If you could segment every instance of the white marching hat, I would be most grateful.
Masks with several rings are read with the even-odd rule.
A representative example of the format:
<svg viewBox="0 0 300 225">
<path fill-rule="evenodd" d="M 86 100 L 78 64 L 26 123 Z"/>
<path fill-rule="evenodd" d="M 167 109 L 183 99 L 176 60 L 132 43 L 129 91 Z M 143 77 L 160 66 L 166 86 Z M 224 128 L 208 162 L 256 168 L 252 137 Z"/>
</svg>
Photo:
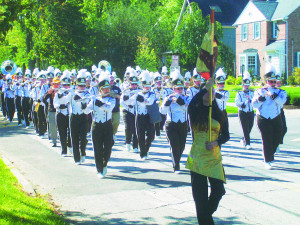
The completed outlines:
<svg viewBox="0 0 300 225">
<path fill-rule="evenodd" d="M 141 80 L 141 82 L 143 87 L 151 87 L 151 77 L 149 71 L 145 70 L 143 71 L 142 72 L 140 76 Z"/>
<path fill-rule="evenodd" d="M 225 71 L 224 73 L 223 68 L 219 68 L 216 72 L 215 74 L 216 76 L 216 81 L 218 84 L 225 83 L 226 77 L 227 77 Z"/>
</svg>

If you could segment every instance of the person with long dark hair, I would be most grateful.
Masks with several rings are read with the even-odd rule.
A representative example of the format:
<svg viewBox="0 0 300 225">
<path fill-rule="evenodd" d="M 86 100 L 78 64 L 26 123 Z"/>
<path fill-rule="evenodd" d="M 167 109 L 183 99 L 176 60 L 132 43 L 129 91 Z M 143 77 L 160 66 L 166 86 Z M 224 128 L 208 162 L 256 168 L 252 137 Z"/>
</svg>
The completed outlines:
<svg viewBox="0 0 300 225">
<path fill-rule="evenodd" d="M 208 137 L 209 105 L 209 90 L 213 85 L 213 79 L 210 78 L 203 89 L 202 89 L 194 96 L 189 105 L 188 110 L 193 136 L 193 144 L 187 160 L 186 168 L 191 171 L 191 180 L 193 197 L 195 202 L 198 220 L 199 224 L 208 225 L 214 224 L 212 215 L 217 209 L 220 201 L 225 192 L 224 183 L 226 182 L 225 175 L 222 163 L 222 158 L 220 150 L 221 145 L 228 141 L 230 137 L 228 129 L 228 125 L 225 121 L 225 117 L 219 108 L 215 100 L 213 92 L 212 111 L 212 117 L 211 142 L 207 142 Z M 208 198 L 208 186 L 207 179 L 210 183 L 211 191 Z"/>
</svg>

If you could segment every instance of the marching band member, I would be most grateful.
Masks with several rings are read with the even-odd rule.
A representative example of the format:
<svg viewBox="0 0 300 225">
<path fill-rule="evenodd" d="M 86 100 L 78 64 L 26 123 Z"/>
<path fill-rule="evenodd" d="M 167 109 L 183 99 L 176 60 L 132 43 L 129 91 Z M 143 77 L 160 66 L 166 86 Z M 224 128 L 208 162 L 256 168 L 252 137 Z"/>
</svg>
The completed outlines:
<svg viewBox="0 0 300 225">
<path fill-rule="evenodd" d="M 139 91 L 138 88 L 138 78 L 136 73 L 133 69 L 130 73 L 129 82 L 130 80 L 130 86 L 128 89 L 124 90 L 120 98 L 120 103 L 123 108 L 123 119 L 125 127 L 125 139 L 126 149 L 129 153 L 131 149 L 131 148 L 130 144 L 132 139 L 132 147 L 134 152 L 139 152 L 138 147 L 138 141 L 136 131 L 136 125 L 135 121 L 136 113 L 136 105 L 130 105 L 128 100 Z"/>
<path fill-rule="evenodd" d="M 69 70 L 65 70 L 60 78 L 61 86 L 60 90 L 54 94 L 53 106 L 55 107 L 56 111 L 56 120 L 61 146 L 61 155 L 63 156 L 67 156 L 67 151 L 69 146 L 70 151 L 71 149 L 71 140 L 70 136 L 69 119 L 69 111 L 68 107 L 69 101 L 68 96 L 70 92 L 70 85 L 71 81 L 70 72 Z M 72 151 L 69 152 L 72 153 Z"/>
<path fill-rule="evenodd" d="M 155 131 L 154 124 L 150 122 L 150 117 L 147 110 L 147 105 L 152 105 L 155 100 L 155 94 L 150 91 L 151 85 L 151 79 L 150 75 L 148 71 L 143 71 L 140 76 L 143 89 L 136 94 L 131 97 L 128 101 L 128 105 L 136 105 L 137 112 L 136 121 L 138 140 L 140 151 L 140 156 L 142 160 L 148 159 L 148 154 L 151 144 L 154 139 Z"/>
<path fill-rule="evenodd" d="M 43 100 L 44 103 L 48 102 L 48 108 L 47 110 L 48 114 L 47 114 L 49 129 L 48 131 L 49 135 L 49 139 L 52 141 L 53 145 L 52 147 L 56 147 L 57 141 L 57 131 L 56 114 L 56 110 L 54 106 L 54 98 L 55 94 L 58 90 L 60 86 L 60 79 L 57 77 L 55 77 L 52 82 L 51 87 L 46 91 L 48 92 L 44 95 Z"/>
<path fill-rule="evenodd" d="M 188 98 L 183 93 L 183 78 L 178 70 L 173 71 L 174 75 L 172 75 L 172 81 L 174 93 L 166 97 L 160 109 L 166 113 L 167 113 L 166 129 L 166 133 L 170 144 L 171 153 L 174 172 L 176 174 L 180 173 L 180 160 L 185 147 L 188 128 L 187 119 Z"/>
<path fill-rule="evenodd" d="M 15 111 L 15 106 L 14 101 L 15 95 L 14 97 L 14 92 L 12 89 L 12 76 L 10 75 L 6 75 L 6 82 L 3 86 L 3 90 L 5 101 L 7 112 L 7 117 L 11 124 L 12 122 L 14 117 Z"/>
<path fill-rule="evenodd" d="M 280 90 L 275 87 L 276 83 L 275 68 L 270 64 L 266 64 L 266 72 L 265 76 L 266 84 L 263 88 L 256 90 L 252 101 L 253 107 L 257 109 L 256 113 L 257 115 L 257 124 L 261 134 L 263 146 L 263 152 L 265 164 L 265 169 L 273 169 L 271 164 L 274 160 L 274 156 L 275 152 L 281 141 L 282 137 L 282 122 L 280 114 L 281 112 L 281 108 L 285 101 L 284 99 L 280 98 L 279 94 Z"/>
<path fill-rule="evenodd" d="M 216 77 L 217 89 L 215 92 L 216 101 L 220 109 L 220 110 L 224 112 L 227 118 L 226 106 L 226 103 L 229 99 L 229 92 L 225 90 L 224 89 L 225 82 L 226 78 L 226 74 L 224 72 L 222 68 L 219 68 L 216 72 Z"/>
<path fill-rule="evenodd" d="M 192 76 L 193 82 L 193 86 L 187 89 L 186 95 L 188 96 L 188 102 L 191 102 L 192 98 L 200 91 L 200 87 L 202 83 L 203 81 L 204 83 L 204 79 L 201 76 L 197 71 L 196 68 L 194 68 L 193 73 L 193 78 Z"/>
<path fill-rule="evenodd" d="M 3 116 L 8 120 L 7 110 L 5 102 L 4 91 L 3 93 L 6 82 L 6 77 L 0 70 L 0 90 L 1 104 L 1 108 Z"/>
<path fill-rule="evenodd" d="M 167 95 L 168 95 L 168 93 L 162 86 L 162 80 L 161 76 L 157 71 L 154 75 L 154 83 L 155 85 L 152 91 L 155 93 L 156 97 L 156 99 L 159 103 L 159 108 L 162 104 L 162 103 Z M 155 123 L 155 128 L 156 136 L 159 138 L 161 138 L 160 133 L 161 129 L 162 131 L 165 124 L 166 118 L 166 114 L 162 113 L 161 112 L 162 121 L 158 123 Z"/>
<path fill-rule="evenodd" d="M 115 141 L 115 136 L 118 130 L 118 129 L 120 122 L 120 103 L 121 89 L 114 84 L 114 78 L 112 75 L 108 75 L 110 76 L 110 95 L 113 99 L 114 97 L 116 101 L 115 107 L 113 109 L 112 113 L 112 117 L 113 131 L 114 139 Z"/>
<path fill-rule="evenodd" d="M 283 106 L 287 100 L 287 94 L 285 90 L 281 89 L 282 84 L 281 81 L 281 77 L 278 73 L 278 75 L 276 75 L 276 88 L 280 90 L 278 94 L 278 97 L 282 99 L 283 104 L 281 105 L 277 105 L 280 107 L 282 124 L 283 125 L 282 130 L 282 137 L 280 143 L 281 144 L 283 144 L 283 140 L 285 135 L 287 132 L 287 128 L 285 114 L 283 108 Z M 276 150 L 276 153 L 279 153 L 280 151 L 279 145 Z"/>
<path fill-rule="evenodd" d="M 23 121 L 23 117 L 22 100 L 21 102 L 22 96 L 22 85 L 21 85 L 23 77 L 23 73 L 21 68 L 19 67 L 18 66 L 16 73 L 16 81 L 13 83 L 12 88 L 13 92 L 14 90 L 15 96 L 15 105 L 17 110 L 18 126 L 22 126 Z"/>
<path fill-rule="evenodd" d="M 132 69 L 129 65 L 126 69 L 124 76 L 124 81 L 120 86 L 121 92 L 122 92 L 128 88 L 129 88 L 130 84 L 129 79 L 130 72 Z"/>
<path fill-rule="evenodd" d="M 238 92 L 236 95 L 235 99 L 235 103 L 238 108 L 238 114 L 239 118 L 242 128 L 244 136 L 245 137 L 241 139 L 242 146 L 249 150 L 250 149 L 252 149 L 250 143 L 250 134 L 253 126 L 254 120 L 254 112 L 252 104 L 252 100 L 255 93 L 251 90 L 249 90 L 251 79 L 250 73 L 246 71 L 243 77 L 243 90 Z"/>
<path fill-rule="evenodd" d="M 40 73 L 37 68 L 35 69 L 34 69 L 33 73 L 37 72 L 38 73 L 36 79 L 35 83 L 34 83 L 30 93 L 30 95 L 32 99 L 33 103 L 32 107 L 33 115 L 33 122 L 35 129 L 36 134 L 38 135 L 39 133 L 38 113 L 38 109 L 40 104 L 38 99 L 39 93 L 41 89 L 41 83 L 43 79 L 45 78 L 46 78 L 44 74 Z M 44 76 L 44 78 L 43 78 L 42 76 Z"/>
<path fill-rule="evenodd" d="M 191 78 L 191 74 L 189 71 L 185 73 L 184 82 L 184 93 L 187 94 L 187 90 L 190 88 Z"/>
<path fill-rule="evenodd" d="M 98 178 L 105 178 L 107 171 L 107 165 L 111 155 L 112 147 L 114 143 L 113 136 L 112 111 L 116 103 L 116 99 L 110 96 L 110 79 L 108 75 L 104 73 L 100 75 L 98 87 L 100 94 L 95 98 L 90 101 L 87 107 L 86 112 L 91 112 L 92 110 L 94 115 L 93 119 L 92 130 L 91 129 L 92 135 L 93 147 L 94 151 L 96 168 L 98 173 Z"/>
<path fill-rule="evenodd" d="M 85 161 L 86 152 L 87 138 L 86 139 L 88 126 L 87 115 L 85 114 L 85 110 L 90 99 L 90 95 L 86 87 L 86 81 L 85 70 L 80 70 L 76 80 L 76 84 L 77 88 L 74 93 L 70 92 L 68 95 L 69 100 L 70 118 L 70 127 L 72 144 L 73 150 L 73 154 L 75 163 L 79 165 Z M 79 151 L 80 148 L 80 153 Z"/>
<path fill-rule="evenodd" d="M 76 69 L 72 69 L 70 73 L 71 77 L 71 85 L 70 87 L 74 92 L 76 88 L 76 82 L 75 82 L 77 74 L 77 73 Z"/>
<path fill-rule="evenodd" d="M 191 171 L 191 175 L 192 193 L 196 207 L 198 224 L 210 225 L 214 224 L 212 216 L 217 209 L 220 201 L 225 192 L 224 184 L 226 181 L 224 170 L 222 163 L 222 157 L 220 148 L 222 144 L 226 143 L 230 137 L 227 124 L 223 122 L 225 118 L 214 99 L 214 95 L 212 95 L 211 138 L 211 142 L 207 142 L 209 116 L 209 108 L 210 103 L 209 98 L 209 91 L 213 86 L 213 78 L 210 78 L 202 89 L 195 96 L 189 104 L 188 110 L 193 136 L 193 142 L 186 165 L 186 168 Z M 208 180 L 210 184 L 210 193 L 208 197 Z"/>
<path fill-rule="evenodd" d="M 60 78 L 62 74 L 61 70 L 57 68 L 54 70 L 54 77 L 56 77 Z"/>
<path fill-rule="evenodd" d="M 38 89 L 38 95 L 37 99 L 38 103 L 37 114 L 38 124 L 38 128 L 39 136 L 43 136 L 44 137 L 46 136 L 47 128 L 46 116 L 45 109 L 45 105 L 43 101 L 43 98 L 49 87 L 49 83 L 47 83 L 47 76 L 46 78 L 47 71 L 42 70 L 41 72 L 40 70 L 39 78 L 41 82 L 40 85 L 40 89 Z"/>
<path fill-rule="evenodd" d="M 34 102 L 32 94 L 33 96 L 33 90 L 35 87 L 37 81 L 37 77 L 39 72 L 39 69 L 37 68 L 35 68 L 32 73 L 32 78 L 30 84 L 30 101 L 29 99 L 30 103 L 30 108 L 29 112 L 30 116 L 30 121 L 33 122 L 29 125 L 32 127 L 34 127 L 36 123 L 34 121 Z"/>
<path fill-rule="evenodd" d="M 25 124 L 26 128 L 29 128 L 30 124 L 29 119 L 30 107 L 31 109 L 30 100 L 30 96 L 31 86 L 30 82 L 31 76 L 31 72 L 28 68 L 25 72 L 25 80 L 23 84 L 21 85 L 22 89 L 22 103 L 23 115 L 25 120 Z"/>
</svg>

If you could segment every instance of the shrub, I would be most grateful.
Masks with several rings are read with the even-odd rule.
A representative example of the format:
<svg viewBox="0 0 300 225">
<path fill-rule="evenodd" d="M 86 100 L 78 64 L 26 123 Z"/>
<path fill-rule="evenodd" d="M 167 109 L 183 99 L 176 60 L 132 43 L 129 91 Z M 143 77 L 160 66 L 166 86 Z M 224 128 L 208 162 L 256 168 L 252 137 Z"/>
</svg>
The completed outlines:
<svg viewBox="0 0 300 225">
<path fill-rule="evenodd" d="M 293 95 L 291 96 L 290 97 L 290 104 L 297 106 L 300 106 L 300 96 L 297 96 Z"/>
<path fill-rule="evenodd" d="M 240 75 L 235 81 L 235 85 L 241 85 L 242 83 L 242 78 Z"/>
<path fill-rule="evenodd" d="M 289 76 L 287 80 L 289 85 L 293 86 L 296 85 L 295 76 Z"/>
<path fill-rule="evenodd" d="M 227 80 L 225 82 L 226 85 L 234 85 L 236 80 L 236 78 L 232 76 L 229 76 Z"/>
</svg>

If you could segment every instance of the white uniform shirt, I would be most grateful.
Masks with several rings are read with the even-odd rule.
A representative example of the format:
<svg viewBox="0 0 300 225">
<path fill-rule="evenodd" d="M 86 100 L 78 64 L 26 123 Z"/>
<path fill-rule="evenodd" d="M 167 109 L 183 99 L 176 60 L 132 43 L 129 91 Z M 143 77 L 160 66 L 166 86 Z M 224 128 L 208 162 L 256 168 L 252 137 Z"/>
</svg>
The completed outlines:
<svg viewBox="0 0 300 225">
<path fill-rule="evenodd" d="M 56 107 L 56 113 L 61 113 L 66 116 L 69 115 L 69 96 L 68 96 L 70 92 L 69 90 L 62 90 L 54 94 L 53 105 L 55 109 Z M 60 105 L 65 105 L 68 107 L 64 109 L 60 109 Z"/>
<path fill-rule="evenodd" d="M 284 104 L 286 103 L 287 99 L 287 92 L 285 90 L 279 89 L 278 97 L 282 99 L 283 104 L 277 105 L 281 108 L 279 109 L 282 109 Z"/>
<path fill-rule="evenodd" d="M 103 97 L 99 95 L 91 100 L 88 105 L 85 113 L 88 114 L 93 111 L 93 120 L 98 123 L 104 123 L 112 118 L 112 111 L 115 106 L 116 102 L 116 99 L 109 96 L 110 97 L 106 97 L 102 98 Z"/>
<path fill-rule="evenodd" d="M 76 92 L 72 92 L 70 91 L 69 95 L 68 93 L 69 107 L 70 113 L 77 115 L 80 115 L 84 113 L 86 114 L 85 111 L 85 109 L 82 109 L 82 104 L 88 104 L 90 100 L 90 93 L 86 90 L 82 91 L 84 92 L 80 92 L 77 90 L 74 91 Z"/>
<path fill-rule="evenodd" d="M 193 98 L 200 90 L 200 88 L 197 88 L 193 86 L 189 88 L 188 88 L 186 92 L 186 96 L 188 97 L 188 103 L 190 103 Z"/>
<path fill-rule="evenodd" d="M 14 92 L 15 94 L 15 96 L 17 96 L 21 97 L 22 95 L 22 87 L 20 83 L 18 82 L 14 82 L 14 83 L 11 88 Z"/>
<path fill-rule="evenodd" d="M 130 87 L 130 83 L 127 81 L 126 81 L 122 83 L 119 88 L 121 89 L 121 93 L 122 92 Z"/>
<path fill-rule="evenodd" d="M 140 115 L 146 115 L 148 113 L 147 110 L 147 105 L 152 105 L 154 102 L 156 98 L 155 94 L 153 92 L 149 91 L 145 93 L 144 93 L 141 91 L 138 92 L 138 93 L 134 95 L 128 100 L 128 104 L 131 105 L 136 105 L 136 112 Z M 136 100 L 138 96 L 139 95 L 145 98 L 143 102 L 140 102 Z"/>
<path fill-rule="evenodd" d="M 252 101 L 254 94 L 254 92 L 250 90 L 248 92 L 240 91 L 236 94 L 235 101 L 236 106 L 238 107 L 240 111 L 247 112 L 252 112 L 253 110 Z M 245 107 L 243 109 L 242 106 L 244 103 Z"/>
<path fill-rule="evenodd" d="M 273 119 L 279 115 L 280 114 L 280 110 L 284 103 L 285 103 L 284 99 L 283 99 L 278 96 L 273 100 L 270 96 L 267 96 L 267 92 L 268 93 L 272 95 L 275 93 L 278 94 L 280 90 L 275 88 L 267 87 L 269 88 L 262 88 L 255 91 L 254 96 L 252 102 L 253 107 L 257 109 L 257 114 L 267 119 Z M 259 96 L 265 97 L 265 101 L 259 101 Z"/>
<path fill-rule="evenodd" d="M 40 92 L 38 96 L 38 98 L 43 104 L 43 99 L 44 95 L 45 95 L 50 87 L 50 85 L 51 84 L 47 83 L 45 84 L 41 87 L 41 88 Z"/>
<path fill-rule="evenodd" d="M 92 98 L 99 96 L 99 90 L 96 84 L 95 86 L 91 86 L 89 90 L 90 94 Z"/>
<path fill-rule="evenodd" d="M 38 101 L 38 97 L 41 89 L 42 88 L 38 85 L 34 87 L 31 91 L 30 95 L 33 100 L 34 101 Z"/>
<path fill-rule="evenodd" d="M 134 105 L 129 105 L 130 101 L 128 101 L 129 99 L 128 100 L 124 100 L 124 96 L 128 96 L 130 98 L 134 95 L 138 93 L 141 90 L 139 89 L 134 90 L 130 89 L 125 89 L 127 90 L 124 90 L 120 98 L 120 104 L 124 109 L 133 114 L 137 113 L 136 112 L 136 107 L 135 103 Z"/>
<path fill-rule="evenodd" d="M 226 104 L 229 99 L 230 94 L 229 93 L 228 91 L 224 90 L 216 90 L 215 93 L 218 93 L 222 95 L 222 97 L 220 99 L 216 98 L 215 99 L 217 103 L 217 104 L 221 111 L 225 111 L 226 109 Z"/>
<path fill-rule="evenodd" d="M 187 118 L 188 101 L 188 97 L 184 95 L 178 96 L 180 95 L 177 94 L 173 95 L 167 96 L 163 103 L 161 107 L 161 111 L 163 114 L 167 114 L 167 118 L 166 121 L 171 121 L 176 123 L 181 122 L 186 122 L 188 117 Z M 175 101 L 179 98 L 181 98 L 183 99 L 185 104 L 184 105 L 180 105 Z M 169 99 L 173 101 L 172 102 L 170 106 L 165 106 L 165 104 Z"/>
<path fill-rule="evenodd" d="M 6 83 L 5 82 L 2 88 L 4 95 L 5 93 L 5 98 L 14 98 L 15 94 L 14 96 L 14 92 L 11 88 L 10 89 L 11 85 L 9 85 Z"/>
<path fill-rule="evenodd" d="M 23 84 L 21 89 L 22 91 L 22 97 L 30 97 L 31 85 L 30 83 L 29 85 L 29 81 L 25 81 L 24 86 Z"/>
</svg>

